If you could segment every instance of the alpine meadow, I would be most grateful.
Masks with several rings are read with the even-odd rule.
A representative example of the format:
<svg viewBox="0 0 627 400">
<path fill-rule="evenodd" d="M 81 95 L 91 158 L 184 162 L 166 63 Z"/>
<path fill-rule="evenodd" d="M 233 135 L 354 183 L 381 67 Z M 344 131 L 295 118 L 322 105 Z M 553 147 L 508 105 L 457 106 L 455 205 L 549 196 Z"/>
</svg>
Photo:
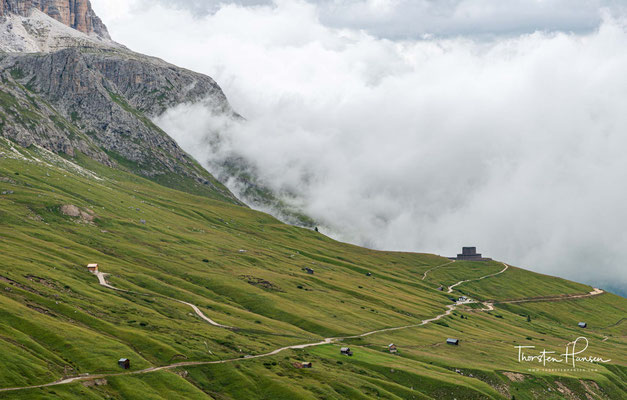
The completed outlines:
<svg viewBox="0 0 627 400">
<path fill-rule="evenodd" d="M 213 78 L 137 52 L 115 42 L 88 0 L 0 0 L 0 399 L 212 399 L 221 400 L 338 399 L 480 399 L 617 400 L 627 398 L 627 300 L 609 289 L 535 272 L 498 258 L 476 243 L 457 243 L 449 255 L 377 250 L 342 242 L 287 194 L 266 183 L 248 159 L 236 156 L 219 159 L 219 174 L 183 149 L 158 119 L 171 109 L 195 105 L 240 125 L 248 123 Z M 511 236 L 518 237 L 517 225 L 510 226 Z"/>
</svg>

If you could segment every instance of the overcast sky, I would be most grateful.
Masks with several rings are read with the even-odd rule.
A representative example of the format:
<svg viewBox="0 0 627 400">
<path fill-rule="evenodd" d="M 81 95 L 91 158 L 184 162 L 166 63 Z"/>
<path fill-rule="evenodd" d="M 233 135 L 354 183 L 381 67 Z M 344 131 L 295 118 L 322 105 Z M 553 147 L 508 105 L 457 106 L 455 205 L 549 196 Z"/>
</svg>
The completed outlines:
<svg viewBox="0 0 627 400">
<path fill-rule="evenodd" d="M 183 105 L 155 119 L 188 151 L 205 164 L 234 153 L 247 159 L 271 188 L 296 194 L 305 211 L 321 222 L 325 231 L 340 239 L 381 249 L 411 250 L 453 255 L 464 245 L 476 245 L 487 255 L 523 267 L 626 292 L 627 282 L 627 184 L 627 33 L 622 2 L 606 0 L 442 0 L 324 0 L 312 2 L 290 0 L 221 2 L 197 1 L 92 0 L 95 10 L 107 24 L 114 39 L 136 50 L 212 76 L 223 88 L 234 108 L 248 120 L 241 124 L 210 113 L 204 105 Z M 209 137 L 220 136 L 223 146 L 209 145 Z"/>
<path fill-rule="evenodd" d="M 588 32 L 598 27 L 604 11 L 624 13 L 626 7 L 624 0 L 302 0 L 315 6 L 321 23 L 327 26 L 341 28 L 361 29 L 379 37 L 398 39 L 419 38 L 426 34 L 447 35 L 511 35 L 540 30 L 558 30 L 571 32 Z M 118 15 L 135 7 L 149 7 L 156 4 L 181 10 L 188 10 L 200 17 L 216 13 L 227 4 L 251 7 L 282 5 L 295 1 L 289 0 L 109 0 L 92 0 L 97 9 L 108 19 L 111 13 Z"/>
</svg>

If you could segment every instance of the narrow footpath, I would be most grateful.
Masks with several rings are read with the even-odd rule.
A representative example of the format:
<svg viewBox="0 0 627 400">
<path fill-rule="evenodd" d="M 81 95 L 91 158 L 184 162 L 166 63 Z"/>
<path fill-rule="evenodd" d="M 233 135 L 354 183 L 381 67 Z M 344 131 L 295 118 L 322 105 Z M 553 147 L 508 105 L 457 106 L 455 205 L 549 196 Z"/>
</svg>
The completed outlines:
<svg viewBox="0 0 627 400">
<path fill-rule="evenodd" d="M 210 318 L 205 315 L 196 305 L 180 300 L 166 296 L 158 294 L 151 294 L 149 295 L 171 300 L 179 303 L 184 304 L 192 308 L 195 313 L 202 319 L 212 325 L 218 327 L 228 329 L 235 329 L 232 327 L 220 324 L 214 321 Z M 102 272 L 97 271 L 93 273 L 97 276 L 99 281 L 100 285 L 113 290 L 126 293 L 140 295 L 148 295 L 146 294 L 118 288 L 111 285 L 106 281 L 106 274 Z"/>
<path fill-rule="evenodd" d="M 443 264 L 439 265 L 431 268 L 425 271 L 423 275 L 422 280 L 425 280 L 429 272 L 430 272 L 441 267 L 443 267 L 454 263 L 456 261 L 454 260 Z"/>
<path fill-rule="evenodd" d="M 504 273 L 509 267 L 507 264 L 503 263 L 504 267 L 504 269 L 496 273 L 484 276 L 479 278 L 473 279 L 465 280 L 458 282 L 453 285 L 448 287 L 448 292 L 446 293 L 452 293 L 454 288 L 464 283 L 475 281 L 483 280 L 483 279 L 495 276 Z"/>
</svg>

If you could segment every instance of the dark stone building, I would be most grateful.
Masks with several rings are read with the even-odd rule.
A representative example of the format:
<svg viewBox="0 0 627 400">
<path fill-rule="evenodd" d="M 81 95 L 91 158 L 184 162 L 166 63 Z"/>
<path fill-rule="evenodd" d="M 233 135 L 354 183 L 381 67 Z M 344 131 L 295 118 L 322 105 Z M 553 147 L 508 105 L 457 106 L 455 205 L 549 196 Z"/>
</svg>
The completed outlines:
<svg viewBox="0 0 627 400">
<path fill-rule="evenodd" d="M 463 247 L 462 249 L 462 253 L 457 255 L 457 257 L 451 257 L 451 259 L 456 260 L 479 261 L 487 261 L 492 259 L 488 258 L 482 257 L 482 254 L 476 252 L 476 247 Z"/>
</svg>

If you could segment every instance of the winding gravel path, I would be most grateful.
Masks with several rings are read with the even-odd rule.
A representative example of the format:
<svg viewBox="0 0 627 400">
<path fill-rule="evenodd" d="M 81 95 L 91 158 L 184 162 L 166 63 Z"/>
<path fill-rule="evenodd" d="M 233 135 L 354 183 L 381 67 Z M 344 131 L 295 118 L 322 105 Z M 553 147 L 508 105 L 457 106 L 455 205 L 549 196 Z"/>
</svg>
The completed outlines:
<svg viewBox="0 0 627 400">
<path fill-rule="evenodd" d="M 427 276 L 428 273 L 438 268 L 446 266 L 454 263 L 456 261 L 454 260 L 443 264 L 439 265 L 431 268 L 424 272 L 422 279 L 423 280 L 425 280 Z"/>
<path fill-rule="evenodd" d="M 226 325 L 220 324 L 205 315 L 196 305 L 180 300 L 166 296 L 158 294 L 150 294 L 150 295 L 171 300 L 191 307 L 198 316 L 205 321 L 214 326 L 227 329 L 233 329 L 235 328 Z M 126 293 L 142 295 L 148 295 L 148 294 L 141 293 L 123 289 L 118 288 L 111 285 L 106 281 L 106 274 L 98 271 L 93 273 L 97 276 L 99 281 L 100 285 L 113 290 Z"/>
<path fill-rule="evenodd" d="M 446 306 L 445 312 L 432 318 L 421 321 L 420 323 L 376 330 L 352 336 L 326 338 L 318 342 L 282 347 L 267 353 L 246 356 L 242 358 L 238 358 L 210 361 L 197 361 L 181 362 L 164 366 L 154 367 L 136 371 L 71 377 L 46 384 L 22 387 L 0 389 L 0 392 L 16 391 L 20 390 L 42 388 L 111 377 L 142 374 L 188 366 L 197 366 L 229 363 L 272 356 L 287 350 L 296 349 L 301 349 L 335 343 L 347 339 L 366 337 L 371 335 L 423 326 L 449 315 L 460 305 L 468 304 L 466 302 L 458 302 Z M 235 328 L 217 323 L 205 315 L 193 304 L 161 295 L 155 295 L 160 297 L 169 299 L 189 306 L 204 320 L 214 326 L 229 329 Z M 94 273 L 98 278 L 100 285 L 116 291 L 144 295 L 145 294 L 117 288 L 109 284 L 106 280 L 106 274 L 101 272 Z M 448 293 L 452 293 L 453 288 L 467 282 L 480 280 L 501 274 L 508 269 L 508 264 L 502 264 L 506 267 L 499 272 L 474 279 L 460 281 L 449 287 Z M 587 294 L 556 298 L 556 300 L 564 300 L 587 297 L 604 293 L 602 289 L 597 289 Z M 484 302 L 485 308 L 477 311 L 494 311 L 494 303 Z M 513 300 L 512 302 L 537 301 L 532 299 Z"/>
<path fill-rule="evenodd" d="M 491 277 L 504 273 L 509 267 L 506 263 L 501 263 L 504 265 L 504 269 L 496 273 L 484 276 L 479 278 L 473 279 L 465 280 L 458 282 L 453 285 L 448 287 L 448 292 L 446 293 L 452 293 L 454 288 L 464 283 L 475 281 L 478 281 L 487 278 Z"/>
<path fill-rule="evenodd" d="M 597 288 L 592 288 L 594 290 L 586 294 L 578 294 L 566 295 L 554 296 L 542 297 L 511 300 L 495 301 L 494 304 L 512 304 L 516 303 L 537 302 L 549 302 L 560 301 L 598 296 L 599 295 L 605 293 L 605 291 L 601 289 Z"/>
</svg>

